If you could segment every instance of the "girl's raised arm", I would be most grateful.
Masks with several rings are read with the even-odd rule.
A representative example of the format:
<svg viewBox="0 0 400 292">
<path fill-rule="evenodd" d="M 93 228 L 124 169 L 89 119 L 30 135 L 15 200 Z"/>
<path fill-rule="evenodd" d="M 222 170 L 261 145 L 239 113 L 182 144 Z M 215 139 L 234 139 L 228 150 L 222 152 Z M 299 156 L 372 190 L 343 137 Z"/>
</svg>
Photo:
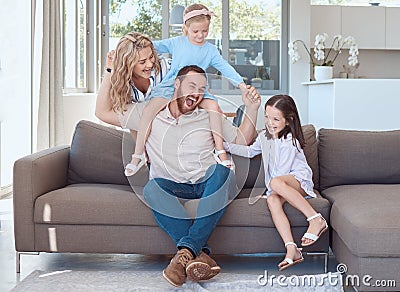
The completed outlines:
<svg viewBox="0 0 400 292">
<path fill-rule="evenodd" d="M 226 151 L 239 156 L 250 158 L 254 157 L 262 153 L 260 134 L 252 145 L 249 146 L 237 144 L 226 142 L 224 142 L 224 147 Z"/>
</svg>

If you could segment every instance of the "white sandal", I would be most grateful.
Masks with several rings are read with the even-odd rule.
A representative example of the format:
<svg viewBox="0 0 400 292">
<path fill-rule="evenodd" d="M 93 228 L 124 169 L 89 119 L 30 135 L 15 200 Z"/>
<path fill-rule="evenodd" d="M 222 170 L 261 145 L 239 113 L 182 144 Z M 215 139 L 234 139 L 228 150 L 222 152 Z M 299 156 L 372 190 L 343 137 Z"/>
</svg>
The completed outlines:
<svg viewBox="0 0 400 292">
<path fill-rule="evenodd" d="M 313 241 L 305 245 L 302 241 L 302 246 L 309 246 L 315 243 L 320 237 L 324 232 L 328 230 L 328 225 L 326 221 L 323 216 L 319 213 L 316 214 L 308 218 L 307 219 L 308 222 L 314 219 L 319 217 L 324 221 L 325 225 L 326 226 L 322 228 L 317 235 L 310 233 L 306 232 L 303 236 L 303 238 L 309 239 Z"/>
<path fill-rule="evenodd" d="M 136 154 L 132 154 L 132 158 L 139 158 L 140 160 L 138 164 L 136 165 L 129 163 L 126 165 L 125 170 L 124 172 L 125 176 L 131 176 L 138 172 L 140 168 L 146 164 L 146 158 L 144 153 L 140 155 Z"/>
<path fill-rule="evenodd" d="M 215 159 L 217 163 L 229 168 L 233 171 L 234 171 L 235 167 L 233 161 L 234 160 L 224 160 L 222 161 L 219 157 L 220 154 L 226 153 L 226 151 L 224 150 L 218 150 L 214 149 L 214 159 Z M 230 166 L 230 167 L 227 166 L 231 165 Z"/>
<path fill-rule="evenodd" d="M 290 258 L 286 258 L 281 262 L 286 261 L 287 263 L 287 264 L 280 267 L 279 266 L 279 271 L 285 270 L 286 269 L 290 267 L 300 263 L 304 261 L 304 258 L 301 251 L 302 249 L 297 247 L 296 243 L 292 242 L 286 242 L 285 244 L 285 248 L 289 245 L 293 245 L 295 246 L 297 251 L 299 252 L 301 257 L 299 259 L 295 260 L 294 260 Z"/>
</svg>

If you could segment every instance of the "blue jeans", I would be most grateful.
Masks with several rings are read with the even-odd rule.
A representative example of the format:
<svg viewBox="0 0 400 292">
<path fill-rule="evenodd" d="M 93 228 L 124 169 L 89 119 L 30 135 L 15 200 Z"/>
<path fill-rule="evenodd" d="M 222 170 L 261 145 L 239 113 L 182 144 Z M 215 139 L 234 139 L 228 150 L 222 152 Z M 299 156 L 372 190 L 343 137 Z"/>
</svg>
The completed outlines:
<svg viewBox="0 0 400 292">
<path fill-rule="evenodd" d="M 206 245 L 207 241 L 224 213 L 227 205 L 237 194 L 235 174 L 229 169 L 219 164 L 215 164 L 208 168 L 204 177 L 198 183 L 179 183 L 166 179 L 160 178 L 156 178 L 149 181 L 144 188 L 144 197 L 146 201 L 152 209 L 155 219 L 158 224 L 172 239 L 178 248 L 187 247 L 197 256 L 203 248 L 210 250 Z M 200 199 L 198 205 L 195 219 L 190 218 L 182 204 L 180 199 L 192 200 L 193 199 Z"/>
</svg>

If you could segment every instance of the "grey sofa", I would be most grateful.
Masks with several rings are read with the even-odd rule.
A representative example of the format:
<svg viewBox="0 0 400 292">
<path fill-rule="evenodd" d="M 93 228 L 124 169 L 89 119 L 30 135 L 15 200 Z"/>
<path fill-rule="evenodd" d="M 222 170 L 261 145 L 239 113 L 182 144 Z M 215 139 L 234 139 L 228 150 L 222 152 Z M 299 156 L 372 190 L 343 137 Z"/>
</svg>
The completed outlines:
<svg viewBox="0 0 400 292">
<path fill-rule="evenodd" d="M 337 260 L 346 265 L 349 283 L 354 285 L 358 290 L 383 291 L 399 291 L 400 285 L 400 131 L 375 132 L 320 129 L 318 133 L 319 175 L 319 187 L 322 196 L 328 199 L 332 205 L 330 218 L 331 230 L 331 248 Z M 393 287 L 392 280 L 396 281 L 398 287 Z M 356 276 L 353 281 L 350 276 Z"/>
<path fill-rule="evenodd" d="M 150 209 L 143 203 L 141 195 L 142 189 L 148 179 L 148 171 L 145 167 L 130 182 L 123 174 L 123 167 L 133 149 L 133 142 L 127 133 L 87 121 L 81 121 L 77 125 L 71 146 L 56 147 L 24 157 L 16 161 L 14 167 L 14 213 L 15 243 L 18 272 L 20 253 L 34 252 L 134 253 L 145 254 L 173 254 L 176 250 L 174 244 L 155 222 Z M 375 132 L 320 129 L 317 139 L 314 126 L 308 125 L 303 127 L 307 144 L 304 151 L 313 172 L 316 192 L 321 195 L 309 201 L 330 223 L 330 233 L 326 232 L 317 243 L 307 248 L 306 252 L 327 254 L 330 246 L 338 261 L 346 265 L 348 282 L 359 290 L 382 291 L 399 290 L 400 280 L 400 164 L 400 131 Z M 250 206 L 248 198 L 264 193 L 263 172 L 260 156 L 252 159 L 235 157 L 237 183 L 241 191 L 231 204 L 210 239 L 209 243 L 215 254 L 285 252 L 284 246 L 275 228 L 264 199 Z M 285 208 L 290 220 L 297 244 L 309 225 L 303 215 L 286 203 Z M 396 281 L 397 287 L 387 287 L 393 284 L 392 280 Z M 194 206 L 187 206 L 189 211 Z M 386 287 L 376 287 L 381 284 Z"/>
<path fill-rule="evenodd" d="M 71 145 L 51 148 L 22 158 L 16 161 L 14 167 L 14 212 L 15 246 L 17 253 L 17 272 L 20 266 L 20 254 L 33 252 L 94 253 L 174 254 L 176 249 L 172 241 L 157 225 L 149 207 L 143 203 L 141 194 L 143 187 L 148 179 L 148 169 L 144 168 L 129 182 L 123 173 L 123 167 L 133 150 L 133 141 L 126 132 L 87 121 L 82 121 L 77 124 Z M 260 156 L 252 159 L 235 157 L 237 181 L 240 191 L 238 195 L 229 205 L 225 214 L 208 242 L 214 254 L 261 253 L 278 253 L 285 252 L 284 245 L 274 226 L 265 200 L 260 200 L 253 204 L 249 204 L 249 196 L 264 194 L 263 172 Z M 318 189 L 318 163 L 316 133 L 313 126 L 305 126 L 304 129 L 308 144 L 305 149 L 306 156 L 314 172 L 314 181 Z M 285 208 L 288 214 L 296 241 L 299 245 L 301 237 L 308 227 L 308 223 L 303 215 L 286 203 Z M 329 247 L 329 232 L 326 232 L 317 243 L 309 247 L 305 251 L 325 254 L 325 269 Z M 320 197 L 309 200 L 313 207 L 329 221 L 331 204 L 328 200 Z"/>
</svg>

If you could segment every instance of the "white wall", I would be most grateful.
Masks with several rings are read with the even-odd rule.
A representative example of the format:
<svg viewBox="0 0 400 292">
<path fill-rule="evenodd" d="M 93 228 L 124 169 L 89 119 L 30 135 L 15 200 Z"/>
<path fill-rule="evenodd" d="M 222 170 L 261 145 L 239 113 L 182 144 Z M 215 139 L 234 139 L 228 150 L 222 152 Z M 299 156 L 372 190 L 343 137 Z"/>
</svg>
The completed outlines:
<svg viewBox="0 0 400 292">
<path fill-rule="evenodd" d="M 12 169 L 15 160 L 21 157 L 31 153 L 31 48 L 30 44 L 31 34 L 31 1 L 25 0 L 15 0 L 13 1 L 1 1 L 0 18 L 0 58 L 1 62 L 0 75 L 0 110 L 1 132 L 1 159 L 1 174 L 0 178 L 1 186 L 5 186 L 12 183 Z"/>
<path fill-rule="evenodd" d="M 302 124 L 308 123 L 308 88 L 300 83 L 309 81 L 310 77 L 310 72 L 309 59 L 305 54 L 300 61 L 294 64 L 289 63 L 289 95 L 293 97 L 297 105 L 299 112 Z M 289 4 L 289 41 L 293 41 L 299 39 L 303 40 L 309 47 L 310 31 L 310 16 L 311 18 L 310 4 L 310 0 L 292 0 Z"/>
<path fill-rule="evenodd" d="M 72 138 L 75 128 L 76 124 L 81 120 L 88 120 L 96 122 L 100 122 L 95 116 L 95 107 L 97 94 L 76 94 L 64 95 L 63 99 L 64 107 L 64 144 L 71 144 Z"/>
<path fill-rule="evenodd" d="M 360 63 L 359 67 L 356 71 L 356 77 L 375 79 L 400 79 L 400 50 L 367 50 L 359 50 L 359 54 L 358 58 Z M 340 71 L 344 71 L 342 65 L 348 63 L 347 59 L 349 55 L 347 50 L 343 50 L 339 56 L 336 62 L 334 69 L 334 77 L 337 78 Z"/>
</svg>

